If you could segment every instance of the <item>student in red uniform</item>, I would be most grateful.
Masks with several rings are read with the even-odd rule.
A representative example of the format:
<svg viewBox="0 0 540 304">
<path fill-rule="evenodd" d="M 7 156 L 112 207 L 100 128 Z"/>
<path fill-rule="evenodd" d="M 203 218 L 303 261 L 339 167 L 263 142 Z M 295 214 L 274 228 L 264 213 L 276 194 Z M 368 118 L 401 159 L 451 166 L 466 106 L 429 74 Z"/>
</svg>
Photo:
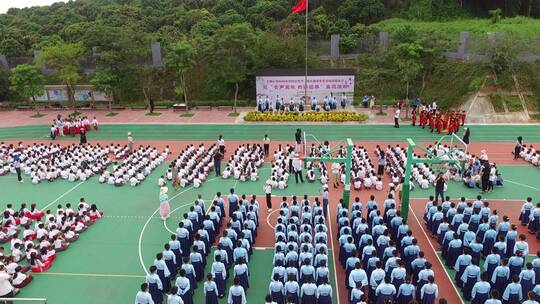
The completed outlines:
<svg viewBox="0 0 540 304">
<path fill-rule="evenodd" d="M 441 118 L 438 118 L 437 121 L 436 125 L 437 133 L 440 134 L 441 132 L 442 126 L 443 128 L 443 123 Z"/>
<path fill-rule="evenodd" d="M 464 125 L 466 118 L 466 112 L 464 111 L 462 111 L 461 116 L 461 126 L 465 126 Z"/>
<path fill-rule="evenodd" d="M 417 120 L 416 112 L 413 112 L 412 115 L 412 126 L 416 126 L 416 118 Z"/>
</svg>

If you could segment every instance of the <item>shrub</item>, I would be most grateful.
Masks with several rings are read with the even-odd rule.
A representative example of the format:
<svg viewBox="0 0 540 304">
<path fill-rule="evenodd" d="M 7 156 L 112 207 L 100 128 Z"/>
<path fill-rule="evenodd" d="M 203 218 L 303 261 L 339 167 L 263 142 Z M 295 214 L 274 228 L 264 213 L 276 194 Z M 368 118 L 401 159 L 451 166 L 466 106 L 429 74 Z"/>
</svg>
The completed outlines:
<svg viewBox="0 0 540 304">
<path fill-rule="evenodd" d="M 346 111 L 320 112 L 311 111 L 303 112 L 257 112 L 256 111 L 247 113 L 243 120 L 252 122 L 269 121 L 282 121 L 315 122 L 364 122 L 368 119 L 367 115 L 354 112 Z"/>
</svg>

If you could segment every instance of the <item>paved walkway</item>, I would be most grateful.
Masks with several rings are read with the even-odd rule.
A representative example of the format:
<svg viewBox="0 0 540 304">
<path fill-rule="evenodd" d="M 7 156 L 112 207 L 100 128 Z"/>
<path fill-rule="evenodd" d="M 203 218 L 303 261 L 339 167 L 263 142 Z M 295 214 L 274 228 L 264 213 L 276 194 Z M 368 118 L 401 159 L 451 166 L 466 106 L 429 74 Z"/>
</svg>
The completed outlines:
<svg viewBox="0 0 540 304">
<path fill-rule="evenodd" d="M 78 110 L 84 115 L 90 118 L 96 117 L 100 123 L 113 124 L 122 124 L 126 123 L 139 124 L 240 124 L 244 122 L 241 114 L 239 117 L 229 116 L 232 111 L 215 109 L 209 110 L 201 110 L 189 111 L 194 116 L 186 117 L 186 112 L 173 111 L 172 109 L 166 110 L 155 110 L 160 116 L 147 115 L 148 111 L 127 109 L 125 110 L 115 110 L 116 116 L 107 116 L 108 110 Z M 0 111 L 0 127 L 6 127 L 30 125 L 42 125 L 51 124 L 57 114 L 66 115 L 72 112 L 72 110 L 53 110 L 39 111 L 46 116 L 38 118 L 30 118 L 36 113 L 32 110 Z M 389 114 L 382 116 L 376 114 L 379 110 L 359 109 L 357 107 L 356 112 L 366 113 L 369 117 L 368 123 L 393 123 L 393 110 L 388 110 Z M 240 114 L 255 110 L 252 108 L 237 108 Z"/>
</svg>

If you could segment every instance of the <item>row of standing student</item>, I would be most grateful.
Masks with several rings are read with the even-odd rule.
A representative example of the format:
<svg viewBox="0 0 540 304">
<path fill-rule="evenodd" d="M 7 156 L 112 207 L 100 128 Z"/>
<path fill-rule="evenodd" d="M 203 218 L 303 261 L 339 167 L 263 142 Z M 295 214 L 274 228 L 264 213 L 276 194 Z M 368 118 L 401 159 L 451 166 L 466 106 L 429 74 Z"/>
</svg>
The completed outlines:
<svg viewBox="0 0 540 304">
<path fill-rule="evenodd" d="M 175 234 L 171 235 L 171 241 L 164 245 L 165 250 L 156 255 L 156 259 L 151 267 L 145 284 L 137 294 L 136 303 L 144 304 L 149 303 L 163 303 L 163 293 L 167 294 L 169 303 L 193 303 L 193 295 L 198 281 L 202 280 L 206 266 L 206 258 L 221 228 L 225 213 L 225 201 L 219 192 L 208 211 L 204 213 L 205 207 L 200 195 L 188 213 L 184 214 L 184 219 L 180 222 Z M 217 243 L 218 249 L 214 251 L 214 261 L 203 287 L 207 304 L 214 304 L 225 295 L 225 287 L 229 269 L 234 265 L 234 282 L 229 291 L 228 303 L 235 304 L 246 304 L 245 292 L 249 286 L 248 279 L 249 274 L 247 264 L 252 253 L 252 246 L 257 235 L 259 205 L 254 195 L 249 203 L 243 195 L 241 200 L 232 192 L 227 199 L 229 203 L 230 220 L 222 236 Z M 142 290 L 147 287 L 147 292 Z M 191 254 L 188 248 L 192 248 Z"/>
<path fill-rule="evenodd" d="M 466 198 L 462 198 L 457 206 L 447 198 L 440 206 L 431 200 L 426 204 L 424 219 L 428 228 L 441 246 L 443 255 L 447 265 L 454 268 L 456 274 L 454 279 L 456 284 L 462 291 L 465 299 L 475 303 L 483 303 L 489 300 L 490 294 L 493 298 L 502 297 L 503 303 L 519 303 L 540 298 L 540 257 L 526 264 L 524 259 L 529 254 L 529 247 L 524 234 L 518 235 L 516 226 L 511 224 L 508 217 L 504 216 L 500 224 L 496 210 L 491 211 L 489 203 L 484 201 L 479 195 L 474 202 L 466 202 Z M 485 261 L 480 269 L 482 257 Z"/>
<path fill-rule="evenodd" d="M 299 204 L 295 195 L 289 204 L 285 196 L 280 204 L 279 215 L 275 229 L 275 251 L 273 261 L 273 269 L 269 286 L 269 297 L 274 303 L 279 304 L 289 303 L 293 304 L 309 304 L 313 303 L 326 304 L 332 303 L 332 288 L 329 284 L 328 252 L 327 243 L 328 237 L 327 232 L 325 206 L 316 198 L 312 204 L 306 194 Z"/>
<path fill-rule="evenodd" d="M 340 246 L 340 261 L 346 273 L 346 285 L 349 290 L 349 303 L 354 304 L 363 301 L 373 303 L 400 303 L 407 304 L 414 300 L 424 304 L 433 304 L 438 296 L 438 287 L 435 283 L 435 274 L 431 268 L 431 264 L 425 259 L 424 255 L 406 222 L 396 208 L 396 202 L 390 194 L 384 203 L 384 208 L 381 212 L 373 195 L 367 203 L 367 218 L 362 218 L 362 204 L 358 197 L 354 200 L 349 217 L 349 210 L 343 206 L 342 201 L 338 206 L 337 221 L 339 230 L 338 239 Z"/>
</svg>

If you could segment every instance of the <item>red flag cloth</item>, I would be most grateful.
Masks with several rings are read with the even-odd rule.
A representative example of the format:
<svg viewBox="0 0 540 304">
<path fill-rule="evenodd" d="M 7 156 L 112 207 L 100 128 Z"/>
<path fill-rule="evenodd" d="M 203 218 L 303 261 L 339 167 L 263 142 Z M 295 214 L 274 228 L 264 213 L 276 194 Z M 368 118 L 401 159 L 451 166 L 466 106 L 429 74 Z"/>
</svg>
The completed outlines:
<svg viewBox="0 0 540 304">
<path fill-rule="evenodd" d="M 307 0 L 301 0 L 292 8 L 291 12 L 295 14 L 297 14 L 302 12 L 306 10 L 307 6 Z"/>
</svg>

